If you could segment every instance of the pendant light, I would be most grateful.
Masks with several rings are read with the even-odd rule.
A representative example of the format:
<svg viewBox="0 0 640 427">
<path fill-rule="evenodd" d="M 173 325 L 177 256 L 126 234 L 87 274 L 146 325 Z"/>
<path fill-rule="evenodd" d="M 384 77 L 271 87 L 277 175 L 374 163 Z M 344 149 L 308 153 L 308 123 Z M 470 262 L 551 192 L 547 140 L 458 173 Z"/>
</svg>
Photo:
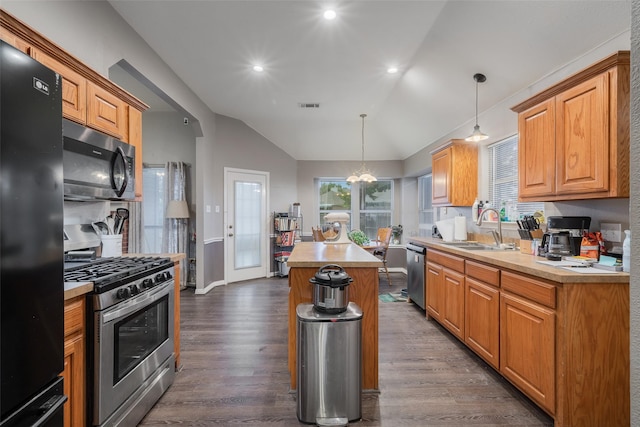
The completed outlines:
<svg viewBox="0 0 640 427">
<path fill-rule="evenodd" d="M 473 77 L 476 83 L 476 103 L 475 107 L 476 115 L 476 122 L 472 134 L 465 139 L 466 141 L 477 142 L 487 139 L 489 136 L 481 132 L 480 128 L 478 124 L 478 84 L 486 81 L 486 76 L 480 73 L 476 73 Z"/>
<path fill-rule="evenodd" d="M 364 120 L 367 115 L 362 113 L 360 116 L 362 119 L 362 161 L 360 169 L 356 171 L 350 176 L 347 178 L 347 182 L 351 183 L 360 182 L 372 182 L 377 181 L 377 178 L 371 174 L 369 170 L 366 167 L 364 160 Z"/>
</svg>

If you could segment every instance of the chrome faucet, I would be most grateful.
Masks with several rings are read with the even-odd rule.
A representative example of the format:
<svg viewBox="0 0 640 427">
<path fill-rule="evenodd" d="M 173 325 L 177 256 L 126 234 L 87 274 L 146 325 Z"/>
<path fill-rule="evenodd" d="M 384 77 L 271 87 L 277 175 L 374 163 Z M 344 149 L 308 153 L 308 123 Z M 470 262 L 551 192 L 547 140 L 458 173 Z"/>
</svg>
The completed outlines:
<svg viewBox="0 0 640 427">
<path fill-rule="evenodd" d="M 502 241 L 502 233 L 501 226 L 502 222 L 500 216 L 500 214 L 497 209 L 493 208 L 487 208 L 483 209 L 477 220 L 476 225 L 481 226 L 485 213 L 492 211 L 495 213 L 498 219 L 498 230 L 497 234 L 493 229 L 491 232 L 494 238 L 497 247 L 501 247 Z"/>
</svg>

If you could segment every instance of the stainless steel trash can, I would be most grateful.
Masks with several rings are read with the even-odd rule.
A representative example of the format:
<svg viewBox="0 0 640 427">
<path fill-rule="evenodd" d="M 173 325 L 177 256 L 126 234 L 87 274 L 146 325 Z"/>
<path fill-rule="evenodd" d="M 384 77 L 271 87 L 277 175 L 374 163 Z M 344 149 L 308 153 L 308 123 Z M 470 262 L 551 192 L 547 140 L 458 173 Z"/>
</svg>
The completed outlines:
<svg viewBox="0 0 640 427">
<path fill-rule="evenodd" d="M 362 310 L 354 303 L 349 303 L 345 312 L 335 314 L 325 313 L 315 310 L 313 304 L 301 304 L 297 306 L 297 416 L 300 422 L 321 426 L 334 425 L 345 425 L 349 422 L 361 419 L 362 395 Z"/>
</svg>

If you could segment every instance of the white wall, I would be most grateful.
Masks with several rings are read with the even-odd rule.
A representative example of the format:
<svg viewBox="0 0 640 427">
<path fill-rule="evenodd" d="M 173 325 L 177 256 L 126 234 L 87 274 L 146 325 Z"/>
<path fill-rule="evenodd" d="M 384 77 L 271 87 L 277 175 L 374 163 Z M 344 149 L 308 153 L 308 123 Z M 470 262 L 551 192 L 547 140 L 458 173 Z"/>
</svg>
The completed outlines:
<svg viewBox="0 0 640 427">
<path fill-rule="evenodd" d="M 143 163 L 154 165 L 164 165 L 170 161 L 179 161 L 191 165 L 190 172 L 191 193 L 188 198 L 193 207 L 196 202 L 195 176 L 196 162 L 196 139 L 192 127 L 183 125 L 183 115 L 175 112 L 165 112 L 149 113 L 145 112 L 143 116 Z"/>
</svg>

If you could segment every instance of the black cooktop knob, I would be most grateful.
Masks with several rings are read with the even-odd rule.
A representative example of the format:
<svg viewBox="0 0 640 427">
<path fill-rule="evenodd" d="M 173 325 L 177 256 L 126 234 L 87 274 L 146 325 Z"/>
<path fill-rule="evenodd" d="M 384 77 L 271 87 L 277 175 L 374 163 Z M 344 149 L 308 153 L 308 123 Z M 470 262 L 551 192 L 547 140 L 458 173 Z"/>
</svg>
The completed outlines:
<svg viewBox="0 0 640 427">
<path fill-rule="evenodd" d="M 129 287 L 131 294 L 132 295 L 136 295 L 140 293 L 140 289 L 138 285 L 134 284 L 132 285 L 129 286 Z"/>
<path fill-rule="evenodd" d="M 154 286 L 154 282 L 153 279 L 149 278 L 145 279 L 144 279 L 142 283 L 142 287 L 146 289 L 150 288 Z"/>
<path fill-rule="evenodd" d="M 125 299 L 130 297 L 131 295 L 130 289 L 128 288 L 119 288 L 116 295 L 118 299 Z"/>
<path fill-rule="evenodd" d="M 168 271 L 163 273 L 164 276 L 166 281 L 170 280 L 172 278 L 172 274 Z"/>
<path fill-rule="evenodd" d="M 164 275 L 161 273 L 160 273 L 155 276 L 155 282 L 158 283 L 162 282 L 166 279 L 164 279 Z"/>
</svg>

